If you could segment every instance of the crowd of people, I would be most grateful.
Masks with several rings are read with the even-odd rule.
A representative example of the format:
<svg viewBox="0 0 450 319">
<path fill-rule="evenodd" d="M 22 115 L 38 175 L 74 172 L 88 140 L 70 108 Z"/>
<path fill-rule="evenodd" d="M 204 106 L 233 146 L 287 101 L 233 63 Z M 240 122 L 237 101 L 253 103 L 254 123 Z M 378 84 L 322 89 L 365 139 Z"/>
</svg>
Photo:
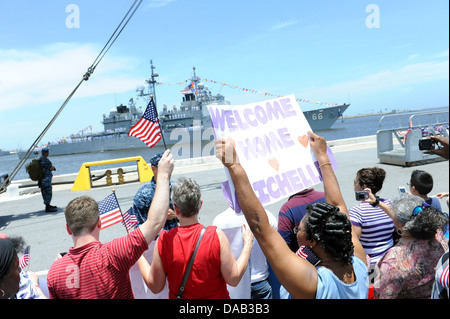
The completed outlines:
<svg viewBox="0 0 450 319">
<path fill-rule="evenodd" d="M 239 285 L 246 271 L 250 271 L 251 284 L 249 294 L 254 299 L 287 298 L 331 299 L 365 299 L 369 298 L 392 299 L 448 299 L 448 216 L 435 198 L 447 198 L 447 209 L 449 192 L 441 192 L 435 197 L 428 196 L 433 188 L 433 177 L 424 170 L 414 170 L 410 177 L 409 192 L 396 201 L 376 195 L 382 188 L 386 173 L 382 168 L 375 167 L 358 169 L 354 181 L 355 192 L 366 192 L 367 196 L 357 205 L 348 209 L 341 193 L 339 185 L 328 156 L 326 140 L 308 131 L 311 149 L 317 161 L 323 181 L 324 193 L 309 188 L 291 196 L 281 207 L 277 220 L 260 203 L 239 160 L 233 141 L 222 139 L 216 141 L 216 155 L 228 171 L 234 185 L 242 213 L 236 211 L 230 202 L 230 208 L 218 215 L 211 226 L 201 225 L 199 218 L 203 201 L 198 183 L 193 179 L 181 178 L 175 182 L 171 180 L 174 162 L 169 150 L 152 158 L 150 162 L 155 177 L 136 193 L 133 204 L 138 220 L 137 227 L 127 235 L 105 243 L 99 241 L 101 225 L 98 203 L 89 196 L 78 197 L 69 202 L 65 209 L 66 228 L 74 243 L 66 255 L 58 257 L 50 267 L 47 277 L 48 298 L 53 299 L 130 299 L 135 298 L 129 274 L 130 268 L 137 264 L 145 284 L 155 294 L 161 292 L 168 282 L 169 298 L 204 299 L 230 299 L 229 288 Z M 0 299 L 17 298 L 45 298 L 35 273 L 20 270 L 18 254 L 25 246 L 21 238 L 8 238 L 0 233 Z M 225 230 L 231 227 L 239 227 L 240 253 L 235 257 Z M 442 149 L 431 151 L 445 158 L 449 158 L 448 138 L 432 137 L 442 145 Z M 142 255 L 155 240 L 151 263 Z"/>
</svg>

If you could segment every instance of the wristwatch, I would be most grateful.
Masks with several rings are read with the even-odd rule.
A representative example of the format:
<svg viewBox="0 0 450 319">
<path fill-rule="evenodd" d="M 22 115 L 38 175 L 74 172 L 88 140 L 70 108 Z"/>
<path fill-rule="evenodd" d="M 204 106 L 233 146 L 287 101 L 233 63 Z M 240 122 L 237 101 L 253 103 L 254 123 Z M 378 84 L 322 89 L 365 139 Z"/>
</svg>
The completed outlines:
<svg viewBox="0 0 450 319">
<path fill-rule="evenodd" d="M 379 204 L 380 200 L 379 202 L 379 196 L 376 196 L 376 201 L 373 203 L 370 204 L 374 207 L 375 207 Z"/>
</svg>

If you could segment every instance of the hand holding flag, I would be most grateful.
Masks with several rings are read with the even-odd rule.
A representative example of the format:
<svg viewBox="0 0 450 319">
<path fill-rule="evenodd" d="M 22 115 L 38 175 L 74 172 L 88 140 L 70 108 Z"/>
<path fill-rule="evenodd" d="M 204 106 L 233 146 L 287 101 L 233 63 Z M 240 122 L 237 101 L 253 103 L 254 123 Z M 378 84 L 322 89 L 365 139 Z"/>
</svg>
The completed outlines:
<svg viewBox="0 0 450 319">
<path fill-rule="evenodd" d="M 100 230 L 104 229 L 122 221 L 122 214 L 114 192 L 99 203 L 99 209 L 101 224 Z"/>
<path fill-rule="evenodd" d="M 19 265 L 21 269 L 23 269 L 28 266 L 30 259 L 30 246 L 27 246 L 19 260 Z"/>
<path fill-rule="evenodd" d="M 306 246 L 302 245 L 297 251 L 296 254 L 300 257 L 308 261 L 313 265 L 315 266 L 321 261 L 313 252 L 313 251 Z"/>
<path fill-rule="evenodd" d="M 131 208 L 123 214 L 123 223 L 127 230 L 128 231 L 132 230 L 138 223 L 136 216 L 133 210 L 133 207 L 129 207 Z"/>
</svg>

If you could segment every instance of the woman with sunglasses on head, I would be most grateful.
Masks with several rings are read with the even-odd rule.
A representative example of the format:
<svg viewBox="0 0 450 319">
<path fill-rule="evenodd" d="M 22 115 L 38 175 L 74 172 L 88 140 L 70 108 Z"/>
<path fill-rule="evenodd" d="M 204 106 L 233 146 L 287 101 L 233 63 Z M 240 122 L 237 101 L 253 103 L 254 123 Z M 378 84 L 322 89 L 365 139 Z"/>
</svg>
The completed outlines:
<svg viewBox="0 0 450 319">
<path fill-rule="evenodd" d="M 435 275 L 435 267 L 448 246 L 447 242 L 437 240 L 437 233 L 444 228 L 448 221 L 444 214 L 424 203 L 422 199 L 415 196 L 410 195 L 406 197 L 395 201 L 390 212 L 397 230 L 402 236 L 398 243 L 387 252 L 378 263 L 375 272 L 374 294 L 377 299 L 430 299 Z M 368 201 L 374 200 L 373 194 Z"/>
</svg>

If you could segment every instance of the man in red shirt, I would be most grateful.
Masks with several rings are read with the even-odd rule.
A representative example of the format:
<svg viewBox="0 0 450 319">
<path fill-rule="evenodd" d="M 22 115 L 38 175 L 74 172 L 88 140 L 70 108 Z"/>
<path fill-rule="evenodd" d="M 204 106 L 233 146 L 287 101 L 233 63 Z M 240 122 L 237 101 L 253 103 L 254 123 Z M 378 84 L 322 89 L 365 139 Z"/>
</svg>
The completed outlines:
<svg viewBox="0 0 450 319">
<path fill-rule="evenodd" d="M 149 210 L 147 221 L 127 235 L 104 244 L 99 241 L 101 223 L 99 217 L 98 203 L 90 197 L 85 196 L 74 199 L 67 206 L 65 212 L 67 232 L 72 236 L 74 244 L 67 254 L 53 263 L 48 273 L 47 280 L 50 298 L 55 299 L 123 299 L 134 298 L 129 277 L 129 270 L 137 261 L 164 225 L 169 207 L 169 182 L 173 169 L 174 161 L 168 149 L 161 158 L 158 168 L 157 185 L 153 202 Z"/>
</svg>

